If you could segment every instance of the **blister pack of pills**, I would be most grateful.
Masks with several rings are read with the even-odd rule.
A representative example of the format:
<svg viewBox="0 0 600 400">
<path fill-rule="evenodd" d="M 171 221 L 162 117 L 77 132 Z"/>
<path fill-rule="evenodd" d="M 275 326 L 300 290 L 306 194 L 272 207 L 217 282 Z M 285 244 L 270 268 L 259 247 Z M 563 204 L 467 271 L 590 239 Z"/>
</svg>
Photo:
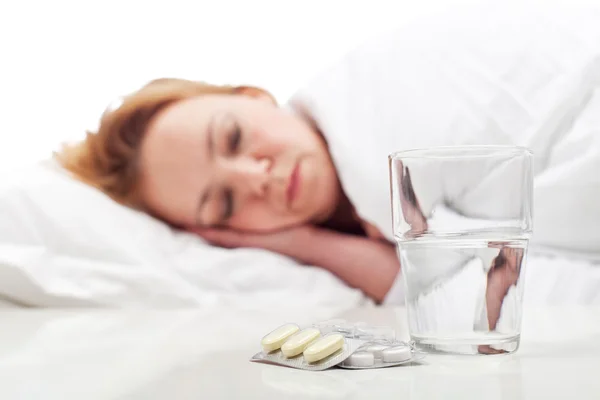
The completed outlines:
<svg viewBox="0 0 600 400">
<path fill-rule="evenodd" d="M 420 360 L 424 358 L 424 354 L 416 351 L 407 343 L 399 341 L 372 341 L 362 345 L 340 364 L 337 367 L 348 369 L 361 369 L 382 368 L 396 366 Z"/>
<path fill-rule="evenodd" d="M 383 326 L 369 326 L 361 323 L 349 324 L 342 320 L 333 320 L 321 322 L 302 328 L 298 325 L 293 323 L 284 324 L 264 336 L 261 341 L 262 351 L 252 356 L 251 361 L 267 362 L 299 369 L 318 371 L 327 369 L 336 366 L 348 369 L 363 369 L 389 367 L 404 364 L 420 359 L 424 356 L 416 351 L 407 343 L 395 339 L 395 332 L 392 328 Z"/>
</svg>

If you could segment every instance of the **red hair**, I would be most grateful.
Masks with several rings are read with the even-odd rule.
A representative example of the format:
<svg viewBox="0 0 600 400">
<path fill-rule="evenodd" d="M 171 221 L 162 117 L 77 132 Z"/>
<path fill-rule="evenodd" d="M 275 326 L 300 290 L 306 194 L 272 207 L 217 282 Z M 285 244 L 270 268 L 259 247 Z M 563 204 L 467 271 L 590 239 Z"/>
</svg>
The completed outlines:
<svg viewBox="0 0 600 400">
<path fill-rule="evenodd" d="M 235 94 L 246 89 L 229 86 L 217 86 L 191 80 L 165 78 L 152 81 L 137 91 L 122 98 L 122 103 L 114 109 L 108 109 L 103 115 L 97 132 L 87 132 L 84 140 L 71 145 L 66 145 L 54 155 L 61 165 L 79 179 L 99 189 L 121 204 L 140 209 L 144 208 L 137 188 L 138 176 L 136 165 L 140 146 L 147 127 L 156 114 L 174 102 L 197 96 L 212 94 Z"/>
</svg>

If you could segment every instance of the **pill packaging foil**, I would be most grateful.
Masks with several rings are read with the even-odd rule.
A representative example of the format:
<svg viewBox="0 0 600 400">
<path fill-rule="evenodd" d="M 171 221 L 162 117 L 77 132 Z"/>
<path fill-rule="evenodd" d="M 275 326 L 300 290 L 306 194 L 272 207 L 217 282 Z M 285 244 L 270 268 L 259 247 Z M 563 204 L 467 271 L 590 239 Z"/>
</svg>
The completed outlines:
<svg viewBox="0 0 600 400">
<path fill-rule="evenodd" d="M 415 349 L 414 345 L 397 339 L 395 329 L 389 326 L 383 326 L 371 325 L 362 322 L 350 323 L 342 319 L 336 319 L 334 320 L 327 320 L 313 324 L 313 326 L 318 328 L 323 332 L 327 333 L 332 332 L 338 332 L 348 337 L 363 341 L 363 344 L 354 352 L 365 352 L 370 350 L 374 345 L 380 347 L 380 350 L 373 355 L 373 363 L 368 366 L 364 365 L 360 366 L 350 362 L 352 360 L 347 358 L 337 367 L 348 369 L 370 369 L 397 366 L 419 361 L 425 358 L 426 354 Z M 406 356 L 401 360 L 395 361 L 384 361 L 381 353 L 387 348 L 391 349 L 398 348 L 403 349 Z"/>
<path fill-rule="evenodd" d="M 343 347 L 336 352 L 325 358 L 314 363 L 310 363 L 305 360 L 302 354 L 287 359 L 280 350 L 267 353 L 262 351 L 254 355 L 251 359 L 251 361 L 264 362 L 305 370 L 316 371 L 321 371 L 335 366 L 341 363 L 360 347 L 365 344 L 364 340 L 349 338 L 345 338 Z"/>
<path fill-rule="evenodd" d="M 255 354 L 249 361 L 269 363 L 304 370 L 320 371 L 335 367 L 346 369 L 371 369 L 398 366 L 421 360 L 425 357 L 424 353 L 416 351 L 412 345 L 396 339 L 394 329 L 387 326 L 374 326 L 361 323 L 350 324 L 343 320 L 330 320 L 312 324 L 311 326 L 319 329 L 324 336 L 333 333 L 341 333 L 344 337 L 344 344 L 342 348 L 333 354 L 317 362 L 310 363 L 305 360 L 302 354 L 289 358 L 285 357 L 280 350 L 269 352 L 262 351 Z M 368 352 L 374 346 L 379 346 L 379 351 L 374 354 L 372 362 L 368 365 L 359 365 L 346 361 L 356 352 Z M 405 357 L 396 361 L 384 361 L 380 353 L 386 348 L 405 348 Z"/>
<path fill-rule="evenodd" d="M 424 353 L 415 350 L 413 346 L 408 343 L 395 340 L 378 340 L 364 343 L 342 362 L 336 366 L 345 369 L 370 369 L 383 368 L 403 365 L 419 361 L 425 357 Z M 382 356 L 382 352 L 388 349 L 401 349 L 403 354 L 402 359 L 391 361 Z M 353 362 L 352 358 L 361 354 L 371 357 L 364 358 L 364 363 L 361 365 Z M 370 349 L 374 347 L 379 347 L 378 351 L 372 352 Z"/>
</svg>

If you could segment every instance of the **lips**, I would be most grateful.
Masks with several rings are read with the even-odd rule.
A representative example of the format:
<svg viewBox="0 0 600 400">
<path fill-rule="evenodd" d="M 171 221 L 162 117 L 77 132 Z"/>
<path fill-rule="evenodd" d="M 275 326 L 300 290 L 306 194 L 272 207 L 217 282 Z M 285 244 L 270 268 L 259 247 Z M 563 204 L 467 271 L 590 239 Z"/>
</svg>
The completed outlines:
<svg viewBox="0 0 600 400">
<path fill-rule="evenodd" d="M 297 196 L 299 191 L 301 178 L 300 171 L 300 163 L 297 163 L 294 168 L 290 176 L 286 194 L 287 194 L 288 207 L 292 205 Z"/>
</svg>

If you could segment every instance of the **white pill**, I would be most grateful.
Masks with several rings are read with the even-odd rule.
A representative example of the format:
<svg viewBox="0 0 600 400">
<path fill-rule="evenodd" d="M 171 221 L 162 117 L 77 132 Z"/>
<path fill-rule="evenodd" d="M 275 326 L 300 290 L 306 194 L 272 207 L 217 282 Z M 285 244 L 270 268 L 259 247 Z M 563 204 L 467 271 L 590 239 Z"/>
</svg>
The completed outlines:
<svg viewBox="0 0 600 400">
<path fill-rule="evenodd" d="M 300 330 L 299 326 L 295 324 L 286 324 L 274 330 L 265 336 L 261 339 L 261 344 L 265 352 L 270 352 L 279 349 L 287 339 Z"/>
<path fill-rule="evenodd" d="M 357 351 L 347 358 L 343 363 L 349 366 L 360 367 L 366 367 L 373 366 L 375 362 L 374 354 L 370 352 L 366 351 Z"/>
<path fill-rule="evenodd" d="M 382 357 L 384 362 L 401 362 L 409 360 L 412 356 L 411 349 L 407 346 L 398 346 L 394 347 L 388 348 L 382 351 Z"/>
<path fill-rule="evenodd" d="M 372 353 L 376 359 L 381 359 L 382 357 L 382 352 L 389 347 L 384 345 L 378 344 L 374 344 L 367 347 L 366 350 Z"/>
<path fill-rule="evenodd" d="M 312 363 L 323 359 L 333 354 L 337 351 L 343 348 L 344 342 L 344 336 L 338 333 L 334 333 L 326 336 L 320 339 L 313 343 L 303 352 L 304 358 L 307 362 Z"/>
<path fill-rule="evenodd" d="M 320 337 L 320 331 L 315 328 L 307 328 L 297 333 L 292 336 L 281 346 L 281 350 L 285 357 L 293 357 L 301 353 L 313 342 Z"/>
</svg>

